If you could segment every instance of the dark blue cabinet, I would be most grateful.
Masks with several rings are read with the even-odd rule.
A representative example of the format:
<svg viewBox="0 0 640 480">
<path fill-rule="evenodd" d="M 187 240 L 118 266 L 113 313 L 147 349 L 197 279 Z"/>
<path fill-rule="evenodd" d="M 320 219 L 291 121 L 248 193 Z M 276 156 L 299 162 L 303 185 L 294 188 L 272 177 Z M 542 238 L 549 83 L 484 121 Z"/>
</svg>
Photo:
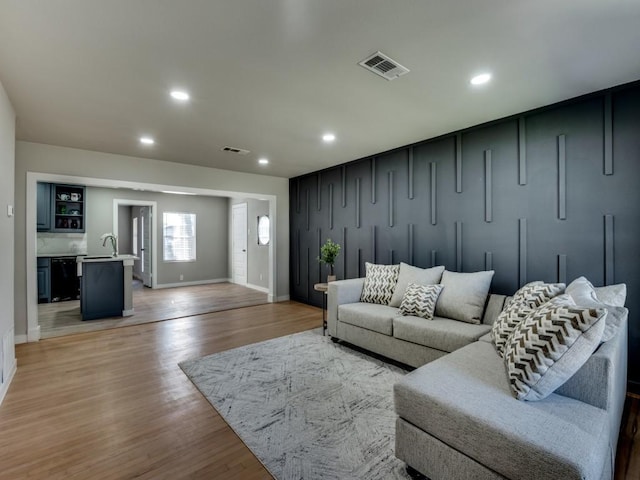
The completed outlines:
<svg viewBox="0 0 640 480">
<path fill-rule="evenodd" d="M 83 262 L 81 282 L 81 308 L 82 320 L 90 320 L 109 317 L 122 317 L 124 306 L 124 269 L 122 261 L 105 261 L 103 262 Z"/>
<path fill-rule="evenodd" d="M 38 303 L 49 303 L 51 294 L 50 281 L 50 258 L 37 258 L 37 276 L 38 298 Z"/>
<path fill-rule="evenodd" d="M 51 227 L 51 184 L 38 182 L 37 185 L 37 231 L 49 231 Z"/>
</svg>

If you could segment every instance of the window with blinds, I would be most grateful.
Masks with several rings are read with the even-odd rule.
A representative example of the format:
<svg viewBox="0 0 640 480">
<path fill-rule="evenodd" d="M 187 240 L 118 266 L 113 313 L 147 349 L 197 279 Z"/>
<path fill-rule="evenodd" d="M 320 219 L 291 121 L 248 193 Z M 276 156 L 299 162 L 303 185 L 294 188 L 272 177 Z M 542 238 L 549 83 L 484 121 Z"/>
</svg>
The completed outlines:
<svg viewBox="0 0 640 480">
<path fill-rule="evenodd" d="M 166 262 L 184 262 L 196 260 L 196 215 L 191 213 L 163 212 L 163 260 Z"/>
</svg>

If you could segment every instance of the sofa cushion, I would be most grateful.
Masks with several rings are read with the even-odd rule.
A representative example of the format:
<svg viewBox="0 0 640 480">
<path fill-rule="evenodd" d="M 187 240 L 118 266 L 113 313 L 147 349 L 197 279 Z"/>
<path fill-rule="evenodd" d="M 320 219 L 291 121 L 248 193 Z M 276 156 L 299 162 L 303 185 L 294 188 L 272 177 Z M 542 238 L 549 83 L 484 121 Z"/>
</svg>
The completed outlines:
<svg viewBox="0 0 640 480">
<path fill-rule="evenodd" d="M 539 402 L 520 402 L 512 396 L 502 360 L 490 343 L 475 342 L 423 366 L 408 374 L 394 386 L 395 407 L 399 416 L 453 448 L 507 478 L 535 478 L 539 480 L 578 479 L 586 478 L 599 479 L 605 463 L 612 461 L 609 444 L 608 421 L 606 411 L 580 401 L 554 394 Z"/>
<path fill-rule="evenodd" d="M 425 269 L 409 265 L 401 261 L 397 282 L 389 305 L 395 307 L 399 307 L 405 294 L 406 289 L 410 283 L 425 285 L 436 284 L 440 282 L 445 266 L 438 266 Z"/>
<path fill-rule="evenodd" d="M 422 345 L 442 351 L 451 352 L 479 339 L 490 330 L 490 326 L 481 324 L 480 325 L 470 324 L 440 317 L 435 317 L 429 321 L 413 316 L 405 316 L 393 318 L 393 334 L 395 338 Z"/>
<path fill-rule="evenodd" d="M 443 287 L 440 285 L 422 285 L 410 283 L 406 291 L 399 308 L 401 315 L 405 316 L 410 315 L 420 317 L 429 320 L 433 319 L 436 303 Z"/>
<path fill-rule="evenodd" d="M 392 318 L 399 315 L 399 309 L 389 306 L 358 302 L 358 303 L 340 305 L 338 308 L 338 317 L 339 321 L 380 333 L 391 336 L 393 327 Z"/>
<path fill-rule="evenodd" d="M 366 272 L 364 285 L 360 300 L 362 302 L 372 303 L 384 305 L 388 305 L 392 297 L 396 284 L 399 272 L 399 265 L 379 265 L 366 262 L 365 267 Z"/>
<path fill-rule="evenodd" d="M 444 317 L 480 325 L 494 270 L 470 273 L 458 273 L 444 270 L 440 283 L 444 288 L 438 300 L 436 307 L 436 316 Z"/>
<path fill-rule="evenodd" d="M 624 307 L 625 305 L 627 293 L 626 284 L 617 284 L 613 285 L 599 287 L 595 287 L 595 292 L 598 300 L 606 304 L 615 306 L 620 307 Z"/>
<path fill-rule="evenodd" d="M 579 277 L 570 283 L 566 289 L 566 293 L 570 295 L 578 307 L 603 308 L 607 308 L 607 313 L 605 320 L 605 326 L 601 342 L 606 342 L 615 336 L 627 311 L 624 307 L 624 302 L 626 298 L 626 284 L 621 284 L 613 286 L 617 292 L 610 294 L 605 293 L 601 296 L 614 303 L 608 303 L 598 297 L 595 287 L 584 277 Z M 610 291 L 614 292 L 614 288 Z"/>
<path fill-rule="evenodd" d="M 554 297 L 564 292 L 565 288 L 565 284 L 546 284 L 539 281 L 535 281 L 527 284 L 519 289 L 505 304 L 505 308 L 498 316 L 492 327 L 492 335 L 497 352 L 502 356 L 509 337 L 515 329 L 529 313 Z"/>
<path fill-rule="evenodd" d="M 567 293 L 551 300 L 526 316 L 509 337 L 504 350 L 504 358 L 512 390 L 517 400 L 540 400 L 545 398 L 572 377 L 588 359 L 600 343 L 605 324 L 604 319 L 607 310 L 591 308 L 579 308 Z"/>
</svg>

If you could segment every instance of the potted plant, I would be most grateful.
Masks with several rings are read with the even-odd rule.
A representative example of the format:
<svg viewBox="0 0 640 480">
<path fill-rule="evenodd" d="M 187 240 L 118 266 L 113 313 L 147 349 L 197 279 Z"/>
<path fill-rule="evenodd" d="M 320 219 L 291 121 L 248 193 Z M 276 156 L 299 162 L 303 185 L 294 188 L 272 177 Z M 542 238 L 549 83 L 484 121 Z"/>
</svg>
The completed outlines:
<svg viewBox="0 0 640 480">
<path fill-rule="evenodd" d="M 318 257 L 318 261 L 325 264 L 329 266 L 330 274 L 327 279 L 327 283 L 336 280 L 336 276 L 334 274 L 334 266 L 336 258 L 340 251 L 341 247 L 339 244 L 335 243 L 329 238 L 321 248 L 320 251 L 320 256 Z"/>
</svg>

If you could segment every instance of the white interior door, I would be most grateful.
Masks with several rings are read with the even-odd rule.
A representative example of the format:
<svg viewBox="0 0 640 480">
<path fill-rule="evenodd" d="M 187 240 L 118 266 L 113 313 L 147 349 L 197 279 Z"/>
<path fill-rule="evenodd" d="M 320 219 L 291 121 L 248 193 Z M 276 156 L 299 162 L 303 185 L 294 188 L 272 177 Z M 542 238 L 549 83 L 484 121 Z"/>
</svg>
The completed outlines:
<svg viewBox="0 0 640 480">
<path fill-rule="evenodd" d="M 151 237 L 152 233 L 151 222 L 151 218 L 152 212 L 149 206 L 140 207 L 139 227 L 140 231 L 139 233 L 140 245 L 139 255 L 141 259 L 141 276 L 144 286 L 151 287 L 152 285 L 152 244 Z"/>
<path fill-rule="evenodd" d="M 232 282 L 238 284 L 247 285 L 247 203 L 232 205 Z"/>
</svg>

